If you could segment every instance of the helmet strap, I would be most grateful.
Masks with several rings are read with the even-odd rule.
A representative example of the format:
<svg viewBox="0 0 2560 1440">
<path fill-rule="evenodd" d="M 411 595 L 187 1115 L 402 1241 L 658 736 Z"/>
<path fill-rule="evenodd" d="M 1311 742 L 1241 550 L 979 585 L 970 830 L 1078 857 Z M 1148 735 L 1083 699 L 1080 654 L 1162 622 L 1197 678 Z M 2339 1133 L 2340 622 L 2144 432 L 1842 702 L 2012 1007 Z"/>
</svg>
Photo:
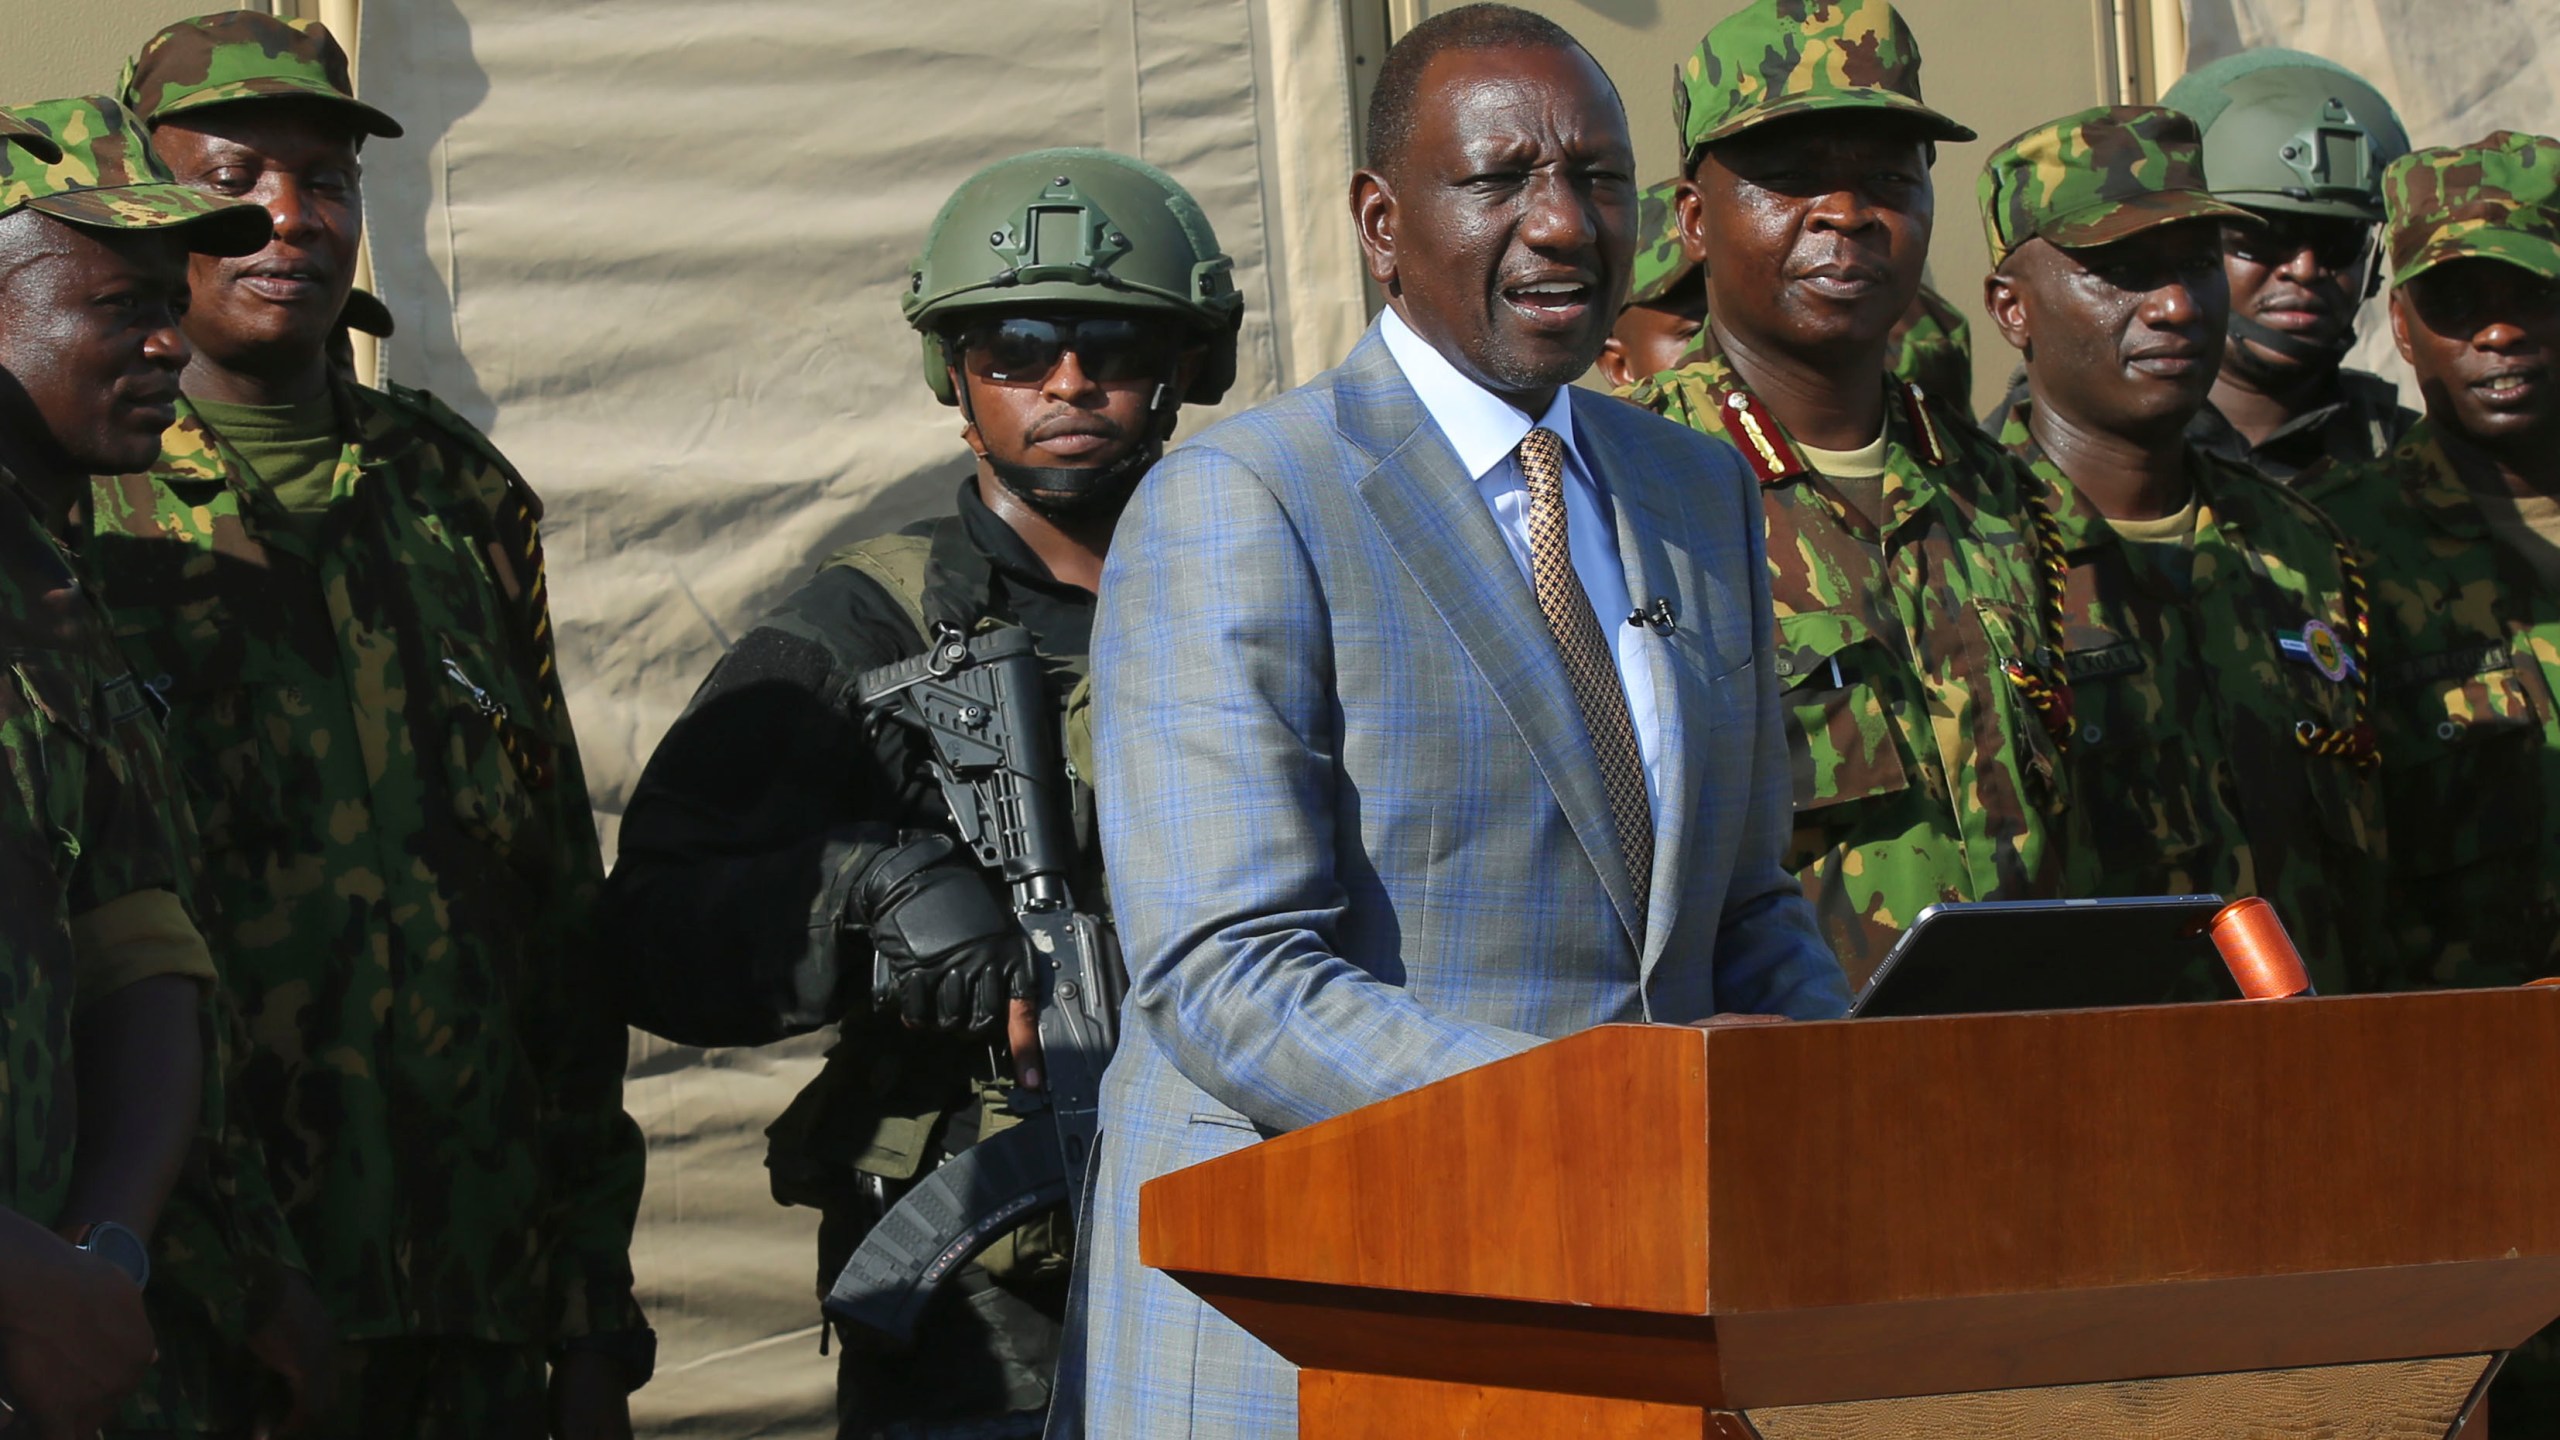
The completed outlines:
<svg viewBox="0 0 2560 1440">
<path fill-rule="evenodd" d="M 2232 340 L 2243 340 L 2259 345 L 2301 366 L 2340 365 L 2357 338 L 2351 327 L 2330 344 L 2322 344 L 2260 323 L 2249 317 L 2233 314 L 2228 318 L 2227 331 Z"/>
<path fill-rule="evenodd" d="M 989 450 L 980 456 L 996 478 L 1026 504 L 1046 515 L 1060 516 L 1120 505 L 1161 457 L 1174 429 L 1181 399 L 1176 387 L 1178 372 L 1159 382 L 1151 396 L 1147 433 L 1142 441 L 1112 463 L 1097 467 L 1034 466 L 1000 459 Z M 958 404 L 968 425 L 978 427 L 965 373 L 956 375 Z"/>
</svg>

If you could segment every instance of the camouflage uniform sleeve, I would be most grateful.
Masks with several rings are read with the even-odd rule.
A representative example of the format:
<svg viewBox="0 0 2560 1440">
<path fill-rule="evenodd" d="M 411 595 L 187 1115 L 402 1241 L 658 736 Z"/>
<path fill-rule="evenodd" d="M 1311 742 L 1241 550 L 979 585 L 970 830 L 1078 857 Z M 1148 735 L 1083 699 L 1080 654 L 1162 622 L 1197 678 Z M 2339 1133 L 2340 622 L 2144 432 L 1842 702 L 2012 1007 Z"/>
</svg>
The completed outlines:
<svg viewBox="0 0 2560 1440">
<path fill-rule="evenodd" d="M 629 1250 L 644 1179 L 645 1141 L 622 1104 L 628 1033 L 605 981 L 598 924 L 605 875 L 583 764 L 556 668 L 542 554 L 536 528 L 540 507 L 516 478 L 512 522 L 502 512 L 499 543 L 524 559 L 525 590 L 521 597 L 525 659 L 546 710 L 545 737 L 553 756 L 553 783 L 542 793 L 558 851 L 552 891 L 529 947 L 541 990 L 527 1043 L 544 1086 L 542 1149 L 550 1199 L 544 1223 L 553 1341 L 641 1329 L 647 1324 L 634 1295 Z"/>
<path fill-rule="evenodd" d="M 172 974 L 210 983 L 217 975 L 206 942 L 173 891 L 148 889 L 119 896 L 71 920 L 71 932 L 77 960 L 76 1001 L 83 1006 L 145 979 Z"/>
<path fill-rule="evenodd" d="M 229 1198 L 240 1254 L 253 1263 L 310 1274 L 311 1269 L 286 1218 L 270 1178 L 264 1146 L 237 1079 L 253 1044 L 244 1017 L 228 991 L 216 986 L 209 1001 L 216 1044 L 210 1048 L 224 1085 L 215 1145 L 222 1173 L 219 1182 Z"/>
<path fill-rule="evenodd" d="M 524 951 L 533 988 L 524 1040 L 542 1087 L 540 1148 L 547 1200 L 540 1228 L 550 1291 L 551 1341 L 646 1328 L 634 1295 L 629 1249 L 644 1178 L 645 1140 L 621 1103 L 628 1033 L 604 977 L 598 922 L 605 874 L 589 794 L 557 667 L 540 535 L 541 503 L 522 477 L 487 438 L 430 395 L 394 388 L 391 397 L 457 437 L 484 464 L 464 481 L 489 512 L 491 572 L 515 616 L 513 643 L 528 691 L 538 697 L 540 738 L 548 757 L 549 782 L 536 792 L 548 835 L 554 837 L 550 887 Z"/>
<path fill-rule="evenodd" d="M 721 659 L 650 759 L 623 818 L 605 925 L 629 1019 L 680 1044 L 760 1044 L 827 1023 L 863 1002 L 868 956 L 842 923 L 852 879 L 881 847 L 894 842 L 907 807 L 897 782 L 896 735 L 872 741 L 848 715 L 841 695 L 856 675 L 915 651 L 914 630 L 872 580 L 847 567 L 825 569 L 752 629 Z"/>
<path fill-rule="evenodd" d="M 1718 428 L 1701 417 L 1712 415 L 1716 402 L 1712 389 L 1682 369 L 1663 372 L 1639 382 L 1624 393 L 1622 397 L 1671 421 L 1708 434 L 1718 433 Z"/>
<path fill-rule="evenodd" d="M 560 848 L 556 887 L 528 952 L 537 961 L 540 995 L 527 1042 L 544 1087 L 542 1151 L 550 1198 L 544 1225 L 551 1292 L 552 1340 L 640 1329 L 647 1324 L 634 1297 L 629 1250 L 644 1178 L 645 1140 L 621 1103 L 628 1035 L 604 982 L 596 923 L 604 876 L 582 765 L 564 708 L 555 713 L 551 739 L 555 749 L 556 781 L 548 792 Z"/>
</svg>

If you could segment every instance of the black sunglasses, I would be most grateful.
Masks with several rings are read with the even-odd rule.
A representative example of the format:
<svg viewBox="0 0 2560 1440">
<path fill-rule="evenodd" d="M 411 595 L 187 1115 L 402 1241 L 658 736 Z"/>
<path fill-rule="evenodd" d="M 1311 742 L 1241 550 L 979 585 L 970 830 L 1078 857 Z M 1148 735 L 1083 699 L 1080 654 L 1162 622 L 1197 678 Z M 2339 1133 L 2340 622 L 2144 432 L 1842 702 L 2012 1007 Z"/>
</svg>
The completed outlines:
<svg viewBox="0 0 2560 1440">
<path fill-rule="evenodd" d="M 1164 380 L 1170 373 L 1174 344 L 1161 328 L 1125 318 L 1087 317 L 1072 319 L 1016 316 L 988 322 L 964 330 L 959 337 L 964 366 L 970 375 L 997 384 L 1036 385 L 1047 381 L 1066 352 L 1074 352 L 1086 377 L 1101 384 Z"/>
<path fill-rule="evenodd" d="M 2375 228 L 2355 221 L 2263 217 L 2252 222 L 2227 221 L 2223 227 L 2225 249 L 2253 263 L 2272 268 L 2283 265 L 2307 248 L 2321 268 L 2341 275 L 2362 266 L 2371 254 Z"/>
</svg>

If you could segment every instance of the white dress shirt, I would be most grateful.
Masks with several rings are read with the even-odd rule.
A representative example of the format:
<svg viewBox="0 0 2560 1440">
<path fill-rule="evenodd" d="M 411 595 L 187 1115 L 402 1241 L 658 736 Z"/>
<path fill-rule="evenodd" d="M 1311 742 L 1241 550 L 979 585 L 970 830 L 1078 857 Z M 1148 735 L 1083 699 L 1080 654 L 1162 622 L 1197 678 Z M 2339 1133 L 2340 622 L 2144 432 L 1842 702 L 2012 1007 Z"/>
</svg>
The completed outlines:
<svg viewBox="0 0 2560 1440">
<path fill-rule="evenodd" d="M 1389 307 L 1378 322 L 1388 350 L 1479 490 L 1523 576 L 1533 586 L 1528 530 L 1529 495 L 1516 458 L 1516 449 L 1534 425 L 1555 433 L 1564 445 L 1564 494 L 1571 561 L 1592 606 L 1601 635 L 1611 643 L 1641 756 L 1658 831 L 1663 802 L 1660 761 L 1665 725 L 1645 645 L 1656 642 L 1646 627 L 1627 624 L 1631 602 L 1608 494 L 1580 456 L 1573 427 L 1569 386 L 1560 388 L 1544 415 L 1534 418 L 1467 378 Z"/>
</svg>

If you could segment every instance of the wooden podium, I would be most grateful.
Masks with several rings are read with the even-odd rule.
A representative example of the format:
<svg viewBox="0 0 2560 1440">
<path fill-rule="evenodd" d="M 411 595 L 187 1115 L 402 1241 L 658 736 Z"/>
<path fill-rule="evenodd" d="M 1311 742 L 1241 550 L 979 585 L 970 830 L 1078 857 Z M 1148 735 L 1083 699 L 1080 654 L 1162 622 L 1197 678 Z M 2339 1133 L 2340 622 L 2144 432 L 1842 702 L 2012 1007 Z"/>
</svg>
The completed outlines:
<svg viewBox="0 0 2560 1440">
<path fill-rule="evenodd" d="M 2527 989 L 1735 1028 L 1603 1027 L 1150 1183 L 1142 1195 L 1142 1254 L 1301 1368 L 1301 1435 L 1357 1440 L 1670 1440 L 2442 1440 L 2464 1419 L 2499 1356 L 2560 1313 L 2560 989 Z"/>
</svg>

